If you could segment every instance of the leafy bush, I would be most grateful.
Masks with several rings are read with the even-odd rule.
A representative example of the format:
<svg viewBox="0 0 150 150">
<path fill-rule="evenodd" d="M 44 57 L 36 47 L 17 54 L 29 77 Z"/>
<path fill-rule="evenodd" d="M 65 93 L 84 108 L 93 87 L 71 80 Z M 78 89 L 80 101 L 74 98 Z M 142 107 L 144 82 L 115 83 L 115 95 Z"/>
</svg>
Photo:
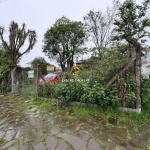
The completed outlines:
<svg viewBox="0 0 150 150">
<path fill-rule="evenodd" d="M 109 106 L 117 107 L 118 105 L 118 98 L 116 89 L 112 88 L 110 89 L 106 88 L 99 83 L 97 82 L 96 81 L 91 89 L 88 85 L 89 84 L 85 84 L 83 87 L 84 94 L 82 95 L 81 100 L 83 102 L 94 104 L 96 104 L 103 108 L 105 108 Z"/>
<path fill-rule="evenodd" d="M 67 82 L 69 83 L 63 83 L 58 85 L 60 86 L 55 87 L 54 94 L 53 92 L 54 97 L 58 99 L 67 104 L 68 103 L 74 101 L 79 102 L 79 101 L 90 104 L 96 104 L 103 108 L 105 108 L 108 106 L 117 107 L 118 105 L 118 101 L 117 92 L 115 88 L 108 89 L 101 85 L 100 83 L 96 82 L 94 84 L 92 88 L 90 84 L 90 83 L 72 82 Z"/>
<path fill-rule="evenodd" d="M 121 107 L 135 108 L 136 98 L 136 92 L 137 88 L 135 79 L 133 74 L 129 72 L 125 75 L 124 76 L 124 77 L 119 78 L 118 81 L 118 90 L 119 94 L 117 95 L 120 95 L 120 103 Z"/>
<path fill-rule="evenodd" d="M 45 84 L 41 86 L 39 86 L 38 91 L 39 96 L 48 97 L 54 97 L 55 93 L 55 90 L 58 85 L 54 83 L 49 84 L 51 85 L 45 85 Z"/>
<path fill-rule="evenodd" d="M 11 85 L 5 84 L 1 84 L 0 87 L 0 94 L 4 94 L 11 91 Z"/>
<path fill-rule="evenodd" d="M 60 85 L 56 87 L 55 90 L 56 90 L 55 93 L 55 98 L 57 98 L 67 104 L 68 102 L 75 101 L 80 101 L 81 96 L 83 93 L 83 88 L 81 83 L 77 82 L 70 82 L 66 83 L 58 84 Z"/>
</svg>

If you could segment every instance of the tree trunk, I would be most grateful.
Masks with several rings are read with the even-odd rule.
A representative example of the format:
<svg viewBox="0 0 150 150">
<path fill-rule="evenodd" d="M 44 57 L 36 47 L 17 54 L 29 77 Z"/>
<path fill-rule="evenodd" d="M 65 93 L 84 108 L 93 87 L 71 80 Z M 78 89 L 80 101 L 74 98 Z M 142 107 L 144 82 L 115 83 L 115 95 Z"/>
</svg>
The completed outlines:
<svg viewBox="0 0 150 150">
<path fill-rule="evenodd" d="M 70 72 L 70 58 L 68 58 L 67 61 L 67 72 Z"/>
<path fill-rule="evenodd" d="M 136 47 L 136 65 L 135 69 L 136 81 L 137 88 L 136 95 L 136 108 L 140 110 L 138 111 L 141 112 L 141 52 L 140 45 L 139 43 Z"/>
<path fill-rule="evenodd" d="M 70 60 L 70 67 L 71 69 L 74 64 L 73 57 L 73 55 Z"/>
<path fill-rule="evenodd" d="M 63 64 L 61 64 L 61 68 L 64 73 L 65 71 L 65 65 Z"/>
<path fill-rule="evenodd" d="M 130 61 L 121 68 L 115 75 L 115 77 L 114 75 L 106 85 L 106 87 L 109 87 L 118 77 L 119 76 L 124 73 L 135 60 L 136 58 L 136 47 L 133 47 L 133 48 Z"/>
</svg>

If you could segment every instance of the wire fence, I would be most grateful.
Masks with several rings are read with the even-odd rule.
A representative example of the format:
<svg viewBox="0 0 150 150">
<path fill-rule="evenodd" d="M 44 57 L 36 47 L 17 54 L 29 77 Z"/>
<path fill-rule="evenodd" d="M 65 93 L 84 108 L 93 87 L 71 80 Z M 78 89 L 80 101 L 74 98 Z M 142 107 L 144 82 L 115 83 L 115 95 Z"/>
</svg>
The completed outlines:
<svg viewBox="0 0 150 150">
<path fill-rule="evenodd" d="M 42 96 L 49 96 L 53 95 L 53 92 L 54 90 L 52 85 L 54 84 L 58 84 L 59 83 L 46 84 L 45 83 L 42 85 L 39 84 L 39 80 L 42 79 L 43 81 L 43 76 L 40 68 L 37 68 L 37 70 L 34 70 L 34 76 L 31 78 L 30 79 L 27 75 L 25 78 L 18 78 L 19 80 L 12 85 L 11 82 L 8 84 L 0 84 L 0 95 L 4 95 L 9 93 L 11 94 L 15 94 L 29 96 L 37 96 L 35 97 Z M 78 79 L 74 79 L 72 74 L 70 73 L 65 73 L 64 72 L 63 77 L 60 83 L 64 84 L 68 84 L 68 86 L 70 86 L 69 82 L 89 82 L 89 79 L 85 79 L 84 76 L 82 79 L 76 78 Z M 18 75 L 15 75 L 15 79 L 16 77 Z M 13 88 L 13 90 L 12 91 L 12 86 Z M 38 69 L 38 74 L 37 72 Z M 87 74 L 86 75 L 87 77 Z M 92 78 L 93 80 L 93 77 Z M 93 84 L 93 81 L 92 82 Z"/>
</svg>

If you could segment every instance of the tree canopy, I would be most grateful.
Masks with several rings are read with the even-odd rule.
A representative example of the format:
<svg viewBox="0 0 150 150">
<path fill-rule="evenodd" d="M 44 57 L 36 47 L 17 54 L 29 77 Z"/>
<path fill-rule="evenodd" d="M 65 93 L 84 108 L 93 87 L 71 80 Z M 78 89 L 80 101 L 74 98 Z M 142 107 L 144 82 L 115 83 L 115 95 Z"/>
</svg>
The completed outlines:
<svg viewBox="0 0 150 150">
<path fill-rule="evenodd" d="M 116 25 L 115 31 L 116 29 L 117 34 L 118 35 L 114 36 L 114 40 L 125 40 L 133 45 L 136 45 L 137 42 L 142 43 L 143 43 L 147 40 L 142 38 L 146 37 L 150 37 L 150 33 L 148 30 L 148 29 L 150 26 L 150 19 L 147 13 L 149 9 L 150 0 L 144 0 L 141 5 L 135 4 L 137 3 L 133 0 L 126 0 L 123 4 L 119 9 L 119 13 L 117 15 L 117 19 L 115 19 L 114 25 Z"/>
<path fill-rule="evenodd" d="M 47 70 L 46 69 L 48 65 L 51 65 L 47 62 L 46 61 L 43 57 L 38 57 L 34 58 L 31 62 L 31 66 L 35 71 L 37 68 L 37 66 L 38 64 L 41 69 L 41 73 L 44 75 L 48 74 L 47 73 Z"/>
<path fill-rule="evenodd" d="M 115 74 L 107 84 L 107 86 L 109 86 L 116 80 L 118 76 L 122 75 L 130 66 L 134 61 L 135 63 L 134 67 L 135 77 L 134 75 L 137 89 L 136 92 L 136 98 L 135 102 L 136 106 L 137 109 L 141 110 L 141 43 L 143 43 L 146 41 L 145 37 L 149 37 L 150 35 L 150 31 L 149 33 L 148 29 L 150 26 L 150 19 L 147 15 L 148 9 L 149 11 L 150 1 L 148 0 L 144 0 L 141 5 L 139 5 L 133 0 L 126 0 L 120 7 L 117 15 L 117 19 L 115 19 L 114 25 L 116 25 L 116 29 L 115 27 L 116 32 L 116 36 L 114 36 L 114 40 L 120 41 L 124 40 L 129 43 L 130 46 L 131 44 L 130 54 L 131 52 L 131 57 L 129 61 Z"/>
<path fill-rule="evenodd" d="M 72 21 L 67 18 L 63 16 L 62 18 L 56 20 L 55 24 L 50 28 L 48 29 L 44 35 L 44 38 L 43 43 L 44 41 L 43 51 L 50 59 L 55 60 L 59 63 L 63 71 L 65 71 L 65 66 L 67 62 L 67 69 L 70 70 L 70 69 L 73 65 L 74 61 L 74 55 L 79 53 L 83 52 L 84 48 L 83 50 L 82 46 L 84 43 L 85 34 L 82 22 Z"/>
</svg>

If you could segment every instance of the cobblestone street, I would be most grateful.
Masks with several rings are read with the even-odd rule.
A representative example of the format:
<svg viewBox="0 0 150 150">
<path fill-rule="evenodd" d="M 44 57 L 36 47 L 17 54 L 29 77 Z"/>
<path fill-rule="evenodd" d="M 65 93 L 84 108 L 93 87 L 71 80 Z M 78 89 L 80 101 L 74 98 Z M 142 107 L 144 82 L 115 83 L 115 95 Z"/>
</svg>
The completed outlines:
<svg viewBox="0 0 150 150">
<path fill-rule="evenodd" d="M 92 118 L 74 117 L 64 114 L 59 114 L 57 115 L 52 112 L 45 111 L 39 111 L 39 108 L 37 106 L 33 106 L 29 99 L 28 101 L 28 105 L 23 104 L 27 99 L 16 96 L 16 97 L 1 96 L 0 99 L 0 150 L 101 150 L 105 149 L 116 150 L 123 150 L 146 149 L 149 143 L 150 137 L 150 128 L 147 126 L 145 126 L 140 129 L 139 128 L 140 134 L 136 133 L 129 128 L 119 126 L 115 125 L 112 129 L 108 129 L 104 124 L 106 124 L 105 120 Z"/>
</svg>

